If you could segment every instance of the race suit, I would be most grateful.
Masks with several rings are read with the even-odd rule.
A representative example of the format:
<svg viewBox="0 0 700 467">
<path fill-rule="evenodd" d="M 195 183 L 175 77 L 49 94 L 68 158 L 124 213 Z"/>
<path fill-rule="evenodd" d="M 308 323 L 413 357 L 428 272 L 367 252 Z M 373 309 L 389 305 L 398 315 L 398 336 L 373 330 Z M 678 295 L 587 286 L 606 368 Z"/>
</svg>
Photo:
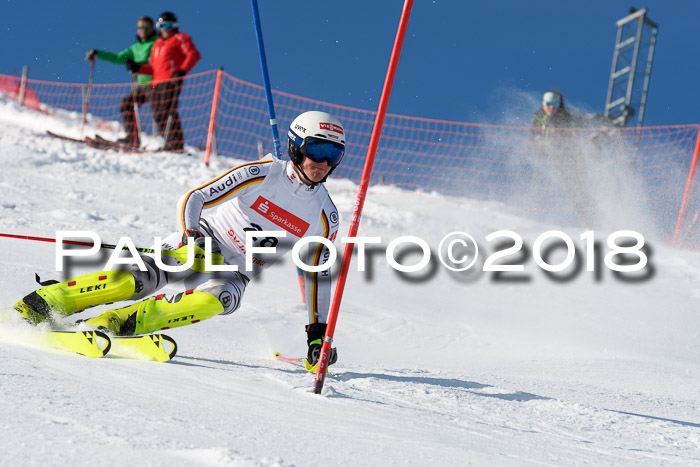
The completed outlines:
<svg viewBox="0 0 700 467">
<path fill-rule="evenodd" d="M 217 242 L 224 257 L 224 265 L 238 265 L 238 272 L 221 272 L 201 273 L 191 270 L 178 273 L 165 272 L 157 268 L 152 260 L 146 262 L 149 272 L 133 271 L 138 285 L 136 295 L 131 299 L 139 299 L 151 294 L 171 281 L 185 280 L 186 287 L 208 293 L 218 298 L 224 308 L 223 314 L 232 313 L 238 308 L 247 283 L 293 247 L 295 242 L 303 237 L 320 236 L 334 242 L 339 224 L 338 212 L 324 185 L 309 186 L 304 184 L 294 170 L 291 162 L 278 160 L 269 154 L 265 159 L 237 166 L 215 179 L 185 194 L 178 205 L 178 219 L 182 230 L 197 229 Z M 309 316 L 309 323 L 326 323 L 331 295 L 331 273 L 329 269 L 319 272 L 307 273 L 305 295 Z M 246 235 L 247 231 L 284 231 L 285 237 L 264 236 L 256 237 L 252 244 L 256 247 L 276 247 L 275 253 L 253 254 L 253 270 L 246 270 Z M 305 263 L 311 266 L 318 266 L 326 263 L 330 253 L 325 244 L 311 242 Z M 161 248 L 173 250 L 179 247 L 183 233 L 178 231 L 165 238 Z M 163 256 L 164 263 L 173 264 L 173 258 Z"/>
</svg>

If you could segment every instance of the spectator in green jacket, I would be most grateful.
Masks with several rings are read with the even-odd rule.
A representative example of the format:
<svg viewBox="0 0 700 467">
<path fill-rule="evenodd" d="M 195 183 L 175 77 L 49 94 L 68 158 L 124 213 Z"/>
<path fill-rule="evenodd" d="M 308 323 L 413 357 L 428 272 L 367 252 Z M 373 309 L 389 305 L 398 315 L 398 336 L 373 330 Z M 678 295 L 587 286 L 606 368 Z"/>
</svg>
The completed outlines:
<svg viewBox="0 0 700 467">
<path fill-rule="evenodd" d="M 153 19 L 148 16 L 141 16 L 137 22 L 137 40 L 128 48 L 116 54 L 101 50 L 92 49 L 88 50 L 85 57 L 88 62 L 98 58 L 116 64 L 127 64 L 127 70 L 130 63 L 144 64 L 148 63 L 153 45 L 158 38 L 154 25 Z M 146 74 L 135 74 L 139 85 L 133 87 L 131 92 L 121 99 L 119 109 L 126 134 L 119 142 L 128 146 L 138 147 L 140 143 L 136 122 L 135 105 L 141 106 L 148 101 L 151 88 L 151 76 Z"/>
</svg>

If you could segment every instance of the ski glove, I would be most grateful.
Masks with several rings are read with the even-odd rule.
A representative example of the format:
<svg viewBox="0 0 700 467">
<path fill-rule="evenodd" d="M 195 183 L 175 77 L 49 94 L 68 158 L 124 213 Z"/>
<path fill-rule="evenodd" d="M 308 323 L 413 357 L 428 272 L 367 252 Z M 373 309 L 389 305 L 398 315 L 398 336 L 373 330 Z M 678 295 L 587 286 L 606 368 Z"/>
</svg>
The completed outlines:
<svg viewBox="0 0 700 467">
<path fill-rule="evenodd" d="M 182 246 L 187 245 L 189 238 L 192 238 L 195 244 L 200 248 L 205 249 L 205 236 L 202 232 L 197 229 L 187 229 L 183 232 L 182 241 Z M 217 241 L 212 237 L 212 254 L 221 254 L 221 250 L 219 245 Z"/>
<path fill-rule="evenodd" d="M 314 323 L 306 326 L 308 350 L 307 356 L 307 360 L 310 366 L 314 366 L 318 362 L 327 326 L 326 323 Z M 337 361 L 337 352 L 336 348 L 332 348 L 329 358 L 328 364 L 331 365 Z"/>
<path fill-rule="evenodd" d="M 191 228 L 193 229 L 187 229 L 183 231 L 182 240 L 182 244 L 185 245 L 188 243 L 188 238 L 194 238 L 192 239 L 202 238 L 205 236 L 202 232 L 197 229 Z"/>
<path fill-rule="evenodd" d="M 126 69 L 132 73 L 138 73 L 141 67 L 141 64 L 136 63 L 133 59 L 127 59 L 126 62 Z"/>
<path fill-rule="evenodd" d="M 85 59 L 87 61 L 91 61 L 97 56 L 98 52 L 96 49 L 91 49 L 86 52 Z"/>
<path fill-rule="evenodd" d="M 178 70 L 173 73 L 172 73 L 171 77 L 174 79 L 181 78 L 185 76 L 186 74 L 186 72 L 181 70 Z"/>
</svg>

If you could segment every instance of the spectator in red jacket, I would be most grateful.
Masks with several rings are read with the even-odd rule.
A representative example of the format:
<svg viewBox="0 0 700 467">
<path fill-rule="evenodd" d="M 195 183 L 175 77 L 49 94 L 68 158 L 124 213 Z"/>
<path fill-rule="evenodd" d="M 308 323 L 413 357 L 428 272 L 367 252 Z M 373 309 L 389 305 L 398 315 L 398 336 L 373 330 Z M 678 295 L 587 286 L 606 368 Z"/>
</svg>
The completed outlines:
<svg viewBox="0 0 700 467">
<path fill-rule="evenodd" d="M 176 16 L 171 12 L 164 12 L 159 17 L 156 25 L 160 32 L 160 37 L 153 46 L 148 64 L 133 64 L 132 72 L 153 75 L 150 103 L 159 132 L 165 139 L 164 151 L 182 152 L 184 148 L 184 139 L 178 111 L 179 97 L 182 87 L 184 76 L 193 69 L 201 57 L 190 36 L 179 31 L 179 27 Z"/>
</svg>

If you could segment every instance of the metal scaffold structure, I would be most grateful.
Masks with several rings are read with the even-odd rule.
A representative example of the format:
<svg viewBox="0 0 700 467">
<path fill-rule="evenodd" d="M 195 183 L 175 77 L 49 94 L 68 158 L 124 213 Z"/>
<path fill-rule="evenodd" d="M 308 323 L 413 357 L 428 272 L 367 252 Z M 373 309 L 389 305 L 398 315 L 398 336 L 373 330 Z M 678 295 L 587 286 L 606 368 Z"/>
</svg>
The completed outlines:
<svg viewBox="0 0 700 467">
<path fill-rule="evenodd" d="M 641 127 L 643 123 L 651 73 L 658 31 L 658 25 L 648 18 L 648 12 L 646 8 L 638 10 L 631 7 L 629 15 L 617 21 L 617 35 L 605 108 L 605 115 L 616 125 L 622 127 L 626 126 Z"/>
</svg>

